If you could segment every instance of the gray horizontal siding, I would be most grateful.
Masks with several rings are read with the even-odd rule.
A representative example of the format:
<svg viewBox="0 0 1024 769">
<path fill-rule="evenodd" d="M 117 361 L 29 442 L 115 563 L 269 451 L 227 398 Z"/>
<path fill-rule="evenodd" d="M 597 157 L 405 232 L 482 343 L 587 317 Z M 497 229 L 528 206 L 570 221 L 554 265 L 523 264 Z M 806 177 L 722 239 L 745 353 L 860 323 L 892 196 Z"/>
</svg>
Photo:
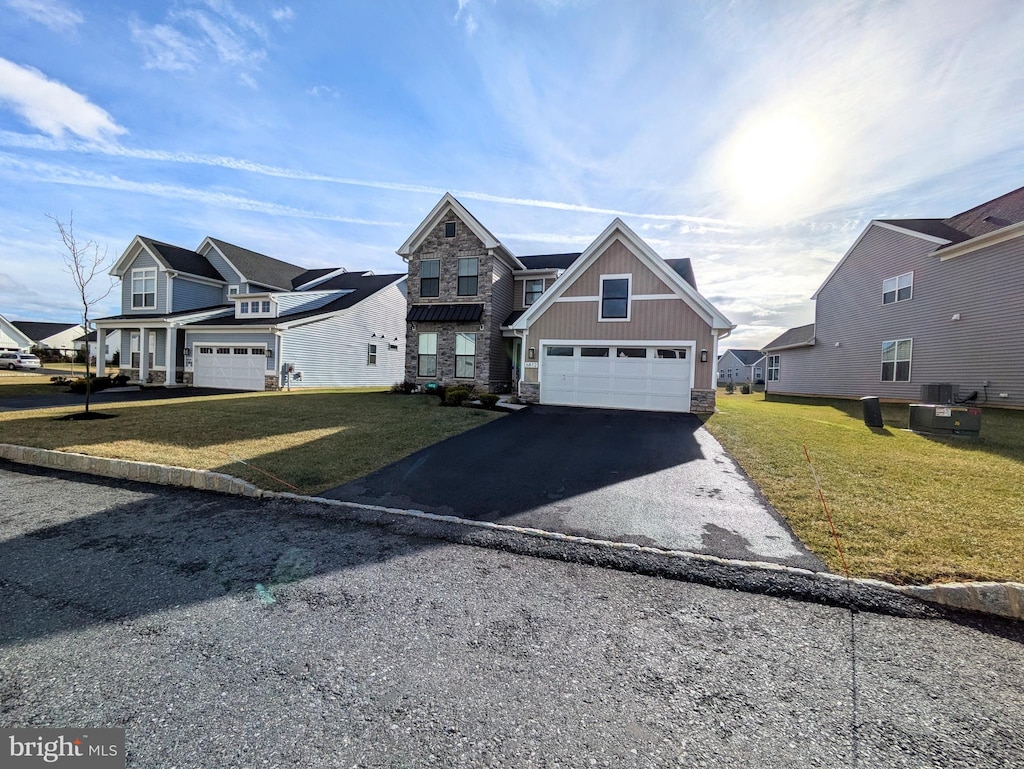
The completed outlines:
<svg viewBox="0 0 1024 769">
<path fill-rule="evenodd" d="M 228 284 L 237 285 L 241 283 L 241 277 L 213 247 L 210 247 L 203 255 L 224 279 Z M 223 290 L 226 294 L 226 286 Z"/>
<path fill-rule="evenodd" d="M 404 292 L 395 286 L 389 286 L 337 316 L 286 330 L 282 337 L 282 360 L 302 373 L 301 381 L 291 383 L 293 387 L 332 387 L 387 386 L 404 380 L 405 336 L 405 315 L 406 305 Z M 371 343 L 377 344 L 377 362 L 375 366 L 367 366 L 367 345 Z M 388 350 L 388 342 L 399 345 L 397 350 Z"/>
<path fill-rule="evenodd" d="M 1024 239 L 1017 239 L 944 262 L 930 254 L 935 244 L 873 226 L 817 296 L 815 347 L 782 352 L 781 380 L 768 386 L 777 392 L 854 396 L 872 395 L 910 401 L 919 399 L 921 384 L 944 382 L 958 383 L 962 392 L 976 390 L 984 396 L 984 382 L 989 380 L 988 395 L 991 404 L 1024 406 L 1024 350 L 1020 343 L 1020 329 L 1024 327 Z M 911 382 L 881 382 L 881 345 L 884 340 L 913 339 Z M 882 280 L 909 271 L 914 271 L 913 299 L 888 305 L 882 305 Z"/>
<path fill-rule="evenodd" d="M 215 305 L 224 302 L 224 289 L 220 286 L 205 284 L 179 277 L 173 279 L 172 294 L 172 311 L 178 311 Z"/>
<path fill-rule="evenodd" d="M 122 313 L 128 314 L 151 313 L 155 315 L 168 312 L 167 307 L 167 276 L 153 257 L 143 250 L 132 262 L 125 271 L 122 280 Z M 132 308 L 132 269 L 157 268 L 156 279 L 156 308 L 148 309 Z"/>
</svg>

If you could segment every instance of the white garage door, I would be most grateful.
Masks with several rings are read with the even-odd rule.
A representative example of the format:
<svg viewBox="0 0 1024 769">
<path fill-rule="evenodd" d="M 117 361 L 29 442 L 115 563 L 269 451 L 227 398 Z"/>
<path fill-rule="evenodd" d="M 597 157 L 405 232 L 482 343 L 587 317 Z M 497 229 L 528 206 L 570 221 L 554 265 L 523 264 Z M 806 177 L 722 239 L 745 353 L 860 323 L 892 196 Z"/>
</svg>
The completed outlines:
<svg viewBox="0 0 1024 769">
<path fill-rule="evenodd" d="M 198 387 L 261 391 L 265 389 L 266 359 L 266 351 L 264 347 L 238 346 L 196 346 L 194 358 L 194 384 Z"/>
<path fill-rule="evenodd" d="M 592 346 L 582 343 L 569 345 L 544 345 L 540 371 L 541 383 L 541 402 L 545 404 L 682 412 L 690 412 L 690 400 L 692 352 L 686 348 L 638 346 L 622 343 L 618 346 Z"/>
</svg>

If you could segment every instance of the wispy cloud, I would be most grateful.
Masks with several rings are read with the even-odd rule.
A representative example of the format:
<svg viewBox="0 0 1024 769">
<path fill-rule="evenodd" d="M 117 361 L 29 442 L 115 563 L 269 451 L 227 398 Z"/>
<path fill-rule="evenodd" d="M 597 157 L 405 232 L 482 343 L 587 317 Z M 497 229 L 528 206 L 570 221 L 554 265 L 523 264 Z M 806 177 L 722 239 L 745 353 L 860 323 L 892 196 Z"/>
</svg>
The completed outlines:
<svg viewBox="0 0 1024 769">
<path fill-rule="evenodd" d="M 84 20 L 83 15 L 77 10 L 61 0 L 6 0 L 6 5 L 20 15 L 35 22 L 42 24 L 55 32 L 64 33 L 75 31 Z"/>
<path fill-rule="evenodd" d="M 470 9 L 470 0 L 457 0 L 458 6 L 454 18 L 455 23 L 462 20 L 467 34 L 471 36 L 476 32 L 479 27 L 478 23 Z"/>
<path fill-rule="evenodd" d="M 104 143 L 116 136 L 126 133 L 126 129 L 117 124 L 109 113 L 92 103 L 85 97 L 62 83 L 50 79 L 34 68 L 21 66 L 0 57 L 0 102 L 6 103 L 30 125 L 54 137 L 61 137 L 70 132 L 82 138 Z"/>
<path fill-rule="evenodd" d="M 144 66 L 149 69 L 156 69 L 172 72 L 193 71 L 200 62 L 200 58 L 193 44 L 184 33 L 171 26 L 163 24 L 145 25 L 134 19 L 130 24 L 132 41 L 141 48 L 145 58 Z"/>
<path fill-rule="evenodd" d="M 311 87 L 306 90 L 306 94 L 316 97 L 324 97 L 337 98 L 340 96 L 340 92 L 335 88 L 331 86 L 317 84 Z"/>
<path fill-rule="evenodd" d="M 280 22 L 290 21 L 294 19 L 295 15 L 293 9 L 289 6 L 284 6 L 282 7 L 276 8 L 271 11 L 271 16 L 275 21 Z"/>
</svg>

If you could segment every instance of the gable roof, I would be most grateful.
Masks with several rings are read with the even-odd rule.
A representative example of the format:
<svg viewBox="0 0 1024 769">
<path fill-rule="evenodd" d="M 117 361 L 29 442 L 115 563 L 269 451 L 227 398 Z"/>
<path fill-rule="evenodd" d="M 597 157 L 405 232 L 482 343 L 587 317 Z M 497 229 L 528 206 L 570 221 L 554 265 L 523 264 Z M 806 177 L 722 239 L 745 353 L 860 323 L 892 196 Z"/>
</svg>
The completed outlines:
<svg viewBox="0 0 1024 769">
<path fill-rule="evenodd" d="M 247 282 L 286 290 L 293 288 L 293 280 L 310 271 L 305 268 L 208 236 L 200 246 L 201 250 L 206 243 L 210 243 Z"/>
<path fill-rule="evenodd" d="M 671 266 L 619 218 L 615 218 L 608 226 L 578 258 L 574 260 L 550 288 L 520 316 L 508 325 L 513 329 L 524 330 L 558 298 L 604 251 L 612 241 L 619 240 L 653 272 L 675 291 L 676 295 L 684 301 L 714 329 L 729 331 L 736 327 L 723 315 Z"/>
<path fill-rule="evenodd" d="M 411 256 L 427 237 L 432 229 L 439 224 L 450 206 L 455 214 L 483 244 L 485 248 L 503 254 L 516 268 L 523 269 L 522 263 L 482 224 L 449 192 L 443 196 L 399 249 L 395 252 L 404 258 Z"/>
<path fill-rule="evenodd" d="M 949 225 L 946 220 L 938 219 L 880 219 L 875 221 L 881 224 L 887 225 L 955 243 L 969 239 L 968 235 Z"/>
<path fill-rule="evenodd" d="M 523 256 L 517 257 L 526 269 L 555 269 L 564 270 L 576 260 L 581 254 L 581 252 L 574 253 L 552 254 Z"/>
<path fill-rule="evenodd" d="M 11 321 L 11 324 L 16 327 L 19 331 L 33 342 L 38 342 L 75 327 L 80 326 L 78 323 L 63 323 L 47 322 L 25 321 Z"/>
<path fill-rule="evenodd" d="M 674 270 L 688 283 L 696 290 L 697 288 L 696 282 L 690 259 L 688 258 L 676 258 L 663 260 Z"/>
<path fill-rule="evenodd" d="M 291 279 L 291 289 L 298 289 L 307 284 L 321 279 L 334 272 L 344 272 L 344 268 L 319 268 L 307 270 Z"/>
<path fill-rule="evenodd" d="M 745 366 L 750 366 L 758 362 L 764 357 L 764 353 L 759 350 L 749 349 L 731 349 L 724 352 L 722 358 L 726 354 L 730 353 Z"/>
<path fill-rule="evenodd" d="M 944 220 L 947 225 L 965 234 L 967 238 L 978 237 L 1014 224 L 1024 222 L 1024 186 Z"/>
<path fill-rule="evenodd" d="M 220 274 L 206 258 L 194 251 L 158 241 L 142 236 L 137 237 L 168 269 L 220 281 L 224 280 Z"/>
<path fill-rule="evenodd" d="M 761 351 L 766 353 L 770 351 L 809 346 L 813 346 L 815 341 L 814 337 L 815 327 L 814 323 L 790 329 L 763 347 Z"/>
<path fill-rule="evenodd" d="M 30 347 L 34 340 L 28 336 L 13 323 L 0 314 L 0 330 L 2 330 L 16 342 L 21 340 L 20 347 Z"/>
</svg>

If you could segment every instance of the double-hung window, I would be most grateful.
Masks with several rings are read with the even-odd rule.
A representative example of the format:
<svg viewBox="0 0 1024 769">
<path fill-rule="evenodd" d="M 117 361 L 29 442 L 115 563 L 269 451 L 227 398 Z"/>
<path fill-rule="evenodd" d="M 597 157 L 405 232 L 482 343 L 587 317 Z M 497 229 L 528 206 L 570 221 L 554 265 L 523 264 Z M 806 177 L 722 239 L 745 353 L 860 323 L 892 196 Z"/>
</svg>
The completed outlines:
<svg viewBox="0 0 1024 769">
<path fill-rule="evenodd" d="M 768 358 L 767 381 L 771 382 L 780 380 L 780 355 L 770 355 Z"/>
<path fill-rule="evenodd" d="M 131 280 L 132 290 L 132 309 L 140 309 L 156 308 L 156 268 L 150 268 L 132 270 Z"/>
<path fill-rule="evenodd" d="M 524 290 L 524 306 L 529 307 L 540 297 L 544 290 L 544 279 L 530 279 L 525 281 Z"/>
<path fill-rule="evenodd" d="M 912 351 L 912 339 L 883 341 L 882 345 L 881 368 L 881 381 L 910 382 Z"/>
<path fill-rule="evenodd" d="M 478 282 L 479 262 L 478 258 L 473 257 L 471 258 L 458 258 L 458 280 L 457 295 L 462 296 L 475 296 L 478 292 Z"/>
<path fill-rule="evenodd" d="M 435 377 L 437 373 L 437 333 L 420 333 L 418 337 L 418 376 L 423 377 Z"/>
<path fill-rule="evenodd" d="M 367 365 L 377 365 L 377 345 L 372 343 L 368 343 L 367 348 Z"/>
<path fill-rule="evenodd" d="M 476 333 L 457 333 L 455 340 L 455 378 L 472 379 L 475 374 L 475 355 Z"/>
<path fill-rule="evenodd" d="M 600 320 L 629 320 L 629 300 L 630 276 L 602 276 L 601 281 L 600 314 Z"/>
<path fill-rule="evenodd" d="M 913 272 L 909 272 L 887 279 L 883 281 L 883 304 L 888 304 L 911 299 L 913 290 Z"/>
<path fill-rule="evenodd" d="M 420 297 L 439 297 L 439 290 L 440 259 L 425 259 L 420 261 Z"/>
</svg>

